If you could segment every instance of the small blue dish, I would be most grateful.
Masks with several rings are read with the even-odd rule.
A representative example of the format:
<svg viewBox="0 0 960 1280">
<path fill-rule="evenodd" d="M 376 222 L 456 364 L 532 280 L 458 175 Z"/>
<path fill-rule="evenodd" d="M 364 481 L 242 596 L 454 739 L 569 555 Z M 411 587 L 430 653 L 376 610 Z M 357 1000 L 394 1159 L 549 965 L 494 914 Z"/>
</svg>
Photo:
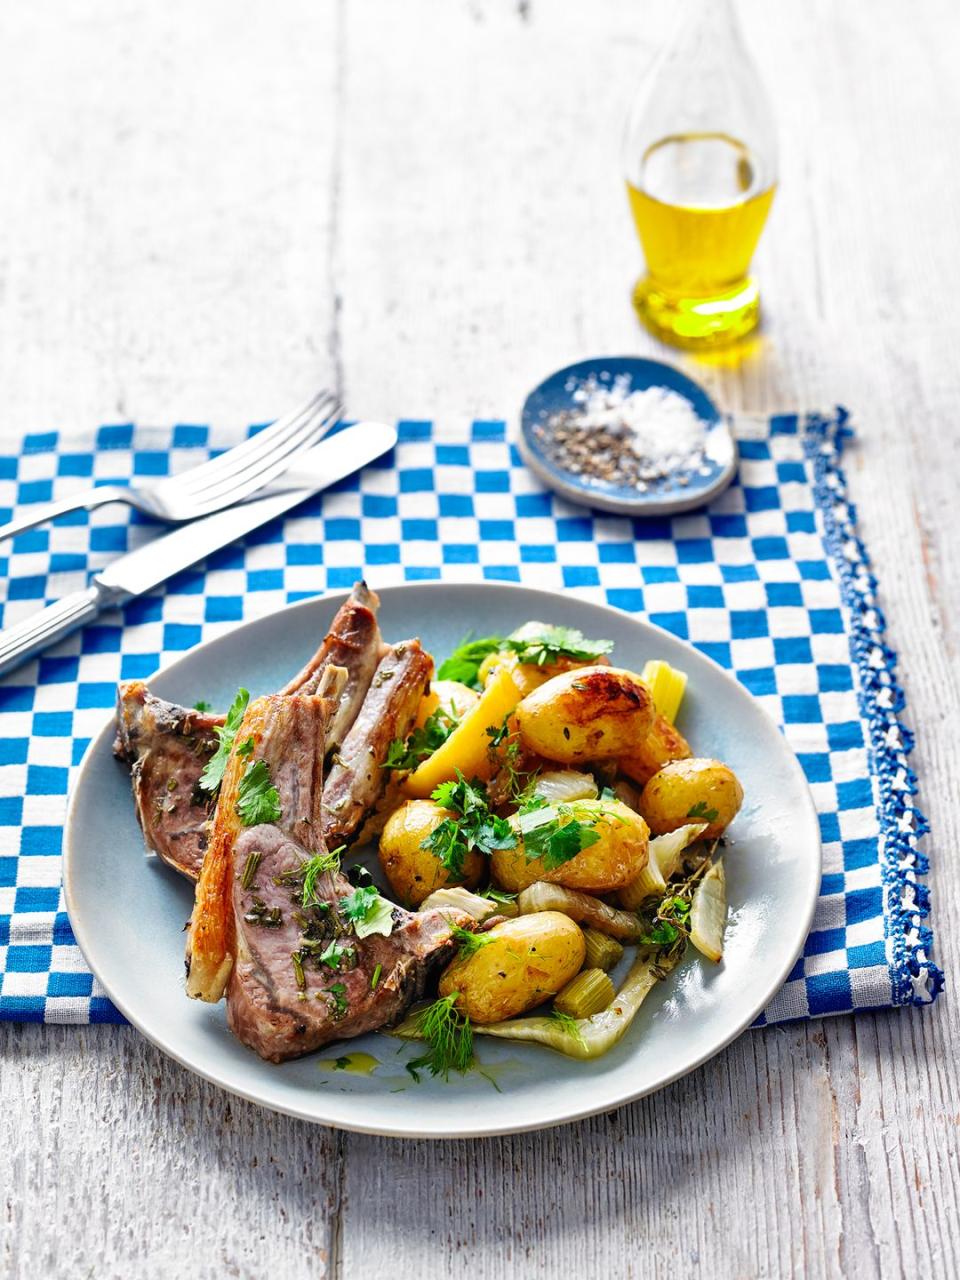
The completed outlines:
<svg viewBox="0 0 960 1280">
<path fill-rule="evenodd" d="M 706 392 L 687 376 L 666 363 L 637 357 L 603 357 L 585 360 L 558 370 L 535 388 L 526 399 L 521 416 L 519 447 L 525 462 L 545 484 L 571 501 L 600 509 L 637 516 L 663 516 L 687 511 L 703 506 L 731 483 L 738 464 L 737 445 L 728 424 Z M 706 427 L 704 464 L 693 472 L 685 472 L 683 484 L 676 477 L 667 477 L 645 491 L 578 474 L 563 468 L 547 451 L 536 430 L 557 413 L 576 409 L 573 392 L 591 378 L 601 385 L 610 385 L 621 376 L 626 378 L 629 393 L 657 386 L 673 392 L 687 400 Z"/>
</svg>

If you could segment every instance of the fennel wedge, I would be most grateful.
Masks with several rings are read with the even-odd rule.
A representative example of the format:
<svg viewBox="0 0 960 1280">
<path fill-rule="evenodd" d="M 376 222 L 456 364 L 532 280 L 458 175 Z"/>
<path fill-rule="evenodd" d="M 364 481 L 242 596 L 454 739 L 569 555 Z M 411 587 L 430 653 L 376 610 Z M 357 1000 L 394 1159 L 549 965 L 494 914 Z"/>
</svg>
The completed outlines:
<svg viewBox="0 0 960 1280">
<path fill-rule="evenodd" d="M 677 964 L 683 953 L 684 947 L 675 947 L 639 955 L 629 971 L 618 993 L 609 1007 L 589 1017 L 569 1021 L 545 1016 L 521 1017 L 502 1022 L 473 1027 L 476 1034 L 541 1043 L 567 1056 L 582 1059 L 592 1059 L 604 1055 L 623 1037 L 647 995 Z"/>
</svg>

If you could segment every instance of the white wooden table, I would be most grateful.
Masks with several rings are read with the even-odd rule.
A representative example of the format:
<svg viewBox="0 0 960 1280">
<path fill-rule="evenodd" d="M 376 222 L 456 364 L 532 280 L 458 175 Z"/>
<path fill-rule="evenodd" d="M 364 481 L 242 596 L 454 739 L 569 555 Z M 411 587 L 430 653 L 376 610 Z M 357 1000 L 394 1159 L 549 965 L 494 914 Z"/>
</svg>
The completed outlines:
<svg viewBox="0 0 960 1280">
<path fill-rule="evenodd" d="M 639 261 L 619 177 L 619 135 L 627 103 L 664 31 L 668 5 L 607 0 L 291 0 L 33 1 L 0 8 L 0 434 L 117 420 L 246 422 L 276 414 L 323 378 L 336 381 L 355 415 L 509 416 L 531 384 L 555 366 L 590 353 L 663 353 L 635 324 L 628 299 Z M 0 1272 L 19 1277 L 217 1277 L 609 1275 L 613 1276 L 956 1275 L 960 1266 L 958 1013 L 950 991 L 933 1009 L 861 1015 L 749 1033 L 688 1079 L 617 1113 L 551 1132 L 468 1144 L 396 1142 L 329 1132 L 240 1103 L 181 1070 L 129 1029 L 0 1026 Z M 782 134 L 782 187 L 759 259 L 768 325 L 749 350 L 692 369 L 727 407 L 761 410 L 847 403 L 862 434 L 848 462 L 921 743 L 915 758 L 930 819 L 938 962 L 956 973 L 958 715 L 960 268 L 957 237 L 960 13 L 948 0 L 906 6 L 896 0 L 748 0 L 741 16 L 776 99 Z"/>
</svg>

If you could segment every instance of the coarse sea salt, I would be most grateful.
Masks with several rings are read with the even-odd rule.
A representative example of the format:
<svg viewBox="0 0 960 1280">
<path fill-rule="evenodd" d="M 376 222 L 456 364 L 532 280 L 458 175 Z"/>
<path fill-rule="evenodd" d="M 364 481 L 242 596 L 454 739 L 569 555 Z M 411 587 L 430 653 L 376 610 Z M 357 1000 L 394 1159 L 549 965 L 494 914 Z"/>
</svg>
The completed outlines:
<svg viewBox="0 0 960 1280">
<path fill-rule="evenodd" d="M 705 462 L 706 426 L 686 397 L 664 387 L 654 386 L 631 392 L 629 375 L 619 375 L 607 383 L 594 377 L 567 387 L 573 407 L 554 414 L 537 428 L 538 436 L 559 465 L 578 476 L 644 492 L 668 481 L 684 485 Z"/>
</svg>

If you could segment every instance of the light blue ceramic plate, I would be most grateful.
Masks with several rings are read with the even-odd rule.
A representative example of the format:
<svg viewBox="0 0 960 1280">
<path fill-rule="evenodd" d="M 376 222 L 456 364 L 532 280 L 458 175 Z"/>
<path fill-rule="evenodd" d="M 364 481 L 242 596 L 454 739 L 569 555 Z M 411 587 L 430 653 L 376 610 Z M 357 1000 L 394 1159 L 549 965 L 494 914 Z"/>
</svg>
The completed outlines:
<svg viewBox="0 0 960 1280">
<path fill-rule="evenodd" d="M 223 1008 L 187 1000 L 183 988 L 183 926 L 191 911 L 192 888 L 155 858 L 146 858 L 131 801 L 128 772 L 111 757 L 112 725 L 105 725 L 85 756 L 72 792 L 65 834 L 65 884 L 70 917 L 83 953 L 113 1001 L 145 1035 L 182 1064 L 240 1096 L 312 1121 L 361 1131 L 400 1136 L 480 1136 L 544 1127 L 605 1110 L 652 1092 L 692 1070 L 747 1028 L 788 975 L 807 935 L 819 891 L 820 851 L 817 819 L 801 769 L 778 730 L 746 692 L 716 665 L 667 633 L 625 613 L 570 597 L 504 585 L 411 584 L 381 591 L 384 635 L 394 640 L 418 634 L 432 653 L 445 657 L 467 632 L 509 631 L 528 619 L 569 624 L 614 641 L 616 663 L 635 669 L 656 655 L 689 672 L 689 685 L 679 723 L 698 754 L 726 759 L 741 778 L 747 795 L 725 859 L 731 915 L 724 962 L 717 967 L 692 955 L 648 999 L 624 1040 L 605 1057 L 590 1063 L 571 1061 L 543 1047 L 478 1040 L 478 1055 L 487 1072 L 414 1084 L 402 1064 L 417 1051 L 385 1035 L 369 1035 L 349 1046 L 373 1054 L 382 1064 L 370 1078 L 323 1070 L 317 1061 L 330 1051 L 280 1066 L 264 1063 L 229 1034 Z M 256 695 L 280 687 L 314 650 L 344 596 L 303 602 L 198 647 L 150 681 L 157 694 L 188 704 L 202 698 L 225 707 L 241 682 Z"/>
<path fill-rule="evenodd" d="M 598 357 L 572 364 L 555 372 L 532 391 L 525 402 L 521 416 L 519 446 L 525 462 L 545 484 L 573 502 L 632 516 L 660 517 L 700 508 L 724 490 L 735 476 L 738 460 L 736 441 L 727 423 L 705 391 L 694 381 L 671 365 L 649 359 L 629 357 Z M 704 424 L 706 439 L 704 465 L 681 481 L 668 479 L 658 483 L 645 492 L 574 474 L 558 465 L 545 446 L 538 429 L 559 411 L 575 409 L 574 391 L 590 378 L 602 386 L 611 386 L 616 378 L 626 378 L 628 393 L 655 387 L 663 388 L 685 398 Z"/>
</svg>

